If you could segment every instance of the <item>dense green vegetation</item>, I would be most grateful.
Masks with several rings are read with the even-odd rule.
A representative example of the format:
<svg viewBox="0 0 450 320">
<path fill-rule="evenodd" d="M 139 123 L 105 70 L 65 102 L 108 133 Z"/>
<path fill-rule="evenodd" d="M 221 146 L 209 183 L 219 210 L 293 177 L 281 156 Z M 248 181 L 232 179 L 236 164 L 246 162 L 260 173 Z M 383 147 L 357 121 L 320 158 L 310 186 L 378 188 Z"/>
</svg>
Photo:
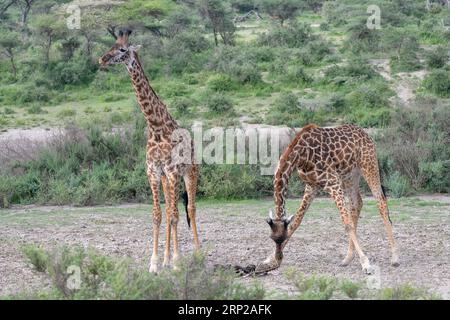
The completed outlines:
<svg viewBox="0 0 450 320">
<path fill-rule="evenodd" d="M 288 269 L 285 276 L 294 286 L 296 290 L 290 294 L 274 289 L 269 290 L 256 280 L 246 284 L 241 283 L 233 271 L 226 267 L 216 266 L 214 269 L 207 265 L 204 254 L 198 253 L 183 259 L 176 271 L 166 270 L 159 274 L 150 273 L 128 260 L 105 256 L 92 249 L 87 250 L 79 247 L 63 247 L 48 251 L 34 245 L 25 245 L 22 250 L 31 267 L 40 272 L 46 273 L 51 280 L 51 287 L 45 291 L 27 292 L 20 295 L 2 298 L 39 299 L 147 299 L 155 300 L 174 299 L 230 299 L 234 300 L 245 299 L 290 299 L 313 300 L 349 299 L 412 300 L 442 299 L 437 295 L 429 292 L 425 289 L 407 285 L 368 290 L 363 283 L 327 276 L 305 276 L 293 268 Z M 67 273 L 68 267 L 79 267 L 80 287 L 75 287 L 74 274 Z"/>
<path fill-rule="evenodd" d="M 140 57 L 153 86 L 182 125 L 188 127 L 195 121 L 202 120 L 205 126 L 238 126 L 242 116 L 248 122 L 299 127 L 311 122 L 321 125 L 352 123 L 374 129 L 386 184 L 395 197 L 419 191 L 446 192 L 450 190 L 449 124 L 450 86 L 449 46 L 450 42 L 450 8 L 441 1 L 430 1 L 427 9 L 425 1 L 381 0 L 375 2 L 381 9 L 381 29 L 367 29 L 367 7 L 374 1 L 356 0 L 331 1 L 249 0 L 147 1 L 135 0 L 81 8 L 81 30 L 66 27 L 65 0 L 34 0 L 30 7 L 24 6 L 25 0 L 0 0 L 0 129 L 6 130 L 10 128 L 63 126 L 71 128 L 65 139 L 48 147 L 30 161 L 16 161 L 0 167 L 0 204 L 37 202 L 62 204 L 69 203 L 83 205 L 119 201 L 145 201 L 149 192 L 144 165 L 145 125 L 135 107 L 133 90 L 124 68 L 120 66 L 101 70 L 96 62 L 114 41 L 112 36 L 122 25 L 134 28 L 132 42 L 142 45 Z M 200 195 L 217 198 L 254 197 L 271 194 L 271 177 L 259 176 L 259 168 L 253 165 L 231 166 L 206 166 L 202 168 Z M 397 90 L 411 72 L 425 72 L 411 87 L 414 97 L 405 103 Z M 385 74 L 378 69 L 375 61 L 387 60 Z M 251 10 L 257 10 L 262 20 L 253 15 L 243 18 Z M 109 134 L 112 128 L 125 128 L 124 132 Z"/>
</svg>

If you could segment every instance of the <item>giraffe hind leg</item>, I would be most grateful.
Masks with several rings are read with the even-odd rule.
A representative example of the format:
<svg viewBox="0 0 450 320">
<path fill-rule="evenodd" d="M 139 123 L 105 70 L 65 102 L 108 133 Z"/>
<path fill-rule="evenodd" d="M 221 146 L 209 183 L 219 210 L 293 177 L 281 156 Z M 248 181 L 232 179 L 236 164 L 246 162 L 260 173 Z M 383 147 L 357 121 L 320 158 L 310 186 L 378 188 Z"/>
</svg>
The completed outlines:
<svg viewBox="0 0 450 320">
<path fill-rule="evenodd" d="M 375 271 L 370 264 L 369 260 L 363 252 L 359 244 L 355 230 L 354 223 L 348 211 L 343 190 L 338 182 L 336 185 L 326 188 L 326 191 L 328 191 L 335 201 L 341 215 L 342 220 L 344 224 L 349 237 L 353 243 L 355 249 L 359 256 L 361 265 L 363 270 L 366 274 L 371 274 Z"/>
<path fill-rule="evenodd" d="M 382 218 L 390 245 L 391 249 L 391 265 L 396 267 L 399 266 L 399 260 L 396 243 L 393 234 L 393 230 L 388 208 L 387 201 L 380 179 L 380 175 L 378 165 L 375 157 L 374 161 L 370 161 L 367 165 L 362 166 L 363 175 L 374 197 L 377 201 L 380 214 Z"/>
</svg>

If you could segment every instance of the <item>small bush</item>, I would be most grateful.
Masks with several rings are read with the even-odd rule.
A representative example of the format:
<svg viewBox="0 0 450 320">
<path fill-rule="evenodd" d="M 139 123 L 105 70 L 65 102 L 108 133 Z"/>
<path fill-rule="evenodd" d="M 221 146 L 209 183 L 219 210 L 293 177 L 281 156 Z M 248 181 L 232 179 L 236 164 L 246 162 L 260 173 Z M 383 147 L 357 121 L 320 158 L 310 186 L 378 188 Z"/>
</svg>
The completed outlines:
<svg viewBox="0 0 450 320">
<path fill-rule="evenodd" d="M 52 280 L 53 294 L 50 298 L 69 299 L 157 300 L 174 299 L 192 300 L 259 299 L 265 298 L 265 289 L 258 283 L 253 283 L 245 286 L 237 283 L 233 271 L 217 270 L 207 267 L 204 254 L 195 254 L 182 260 L 177 271 L 164 271 L 159 274 L 153 274 L 129 260 L 119 260 L 102 255 L 93 250 L 86 250 L 79 248 L 61 247 L 46 255 L 51 256 L 45 269 Z M 69 267 L 77 267 L 80 271 L 80 287 L 69 287 Z M 32 296 L 39 297 L 39 292 Z"/>
<path fill-rule="evenodd" d="M 442 70 L 436 70 L 432 72 L 424 79 L 423 84 L 425 89 L 441 97 L 447 98 L 450 97 L 450 70 L 440 69 Z"/>
<path fill-rule="evenodd" d="M 425 290 L 421 288 L 416 288 L 406 284 L 392 288 L 384 288 L 379 290 L 378 295 L 378 299 L 383 300 L 422 300 L 439 299 L 438 295 L 430 294 Z"/>
<path fill-rule="evenodd" d="M 181 97 L 177 99 L 176 99 L 173 104 L 172 104 L 175 109 L 177 115 L 181 117 L 186 116 L 184 117 L 191 115 L 193 108 L 195 104 L 194 100 L 185 97 Z"/>
<path fill-rule="evenodd" d="M 6 107 L 3 111 L 3 114 L 8 115 L 15 114 L 15 111 L 10 108 Z"/>
<path fill-rule="evenodd" d="M 327 22 L 323 22 L 322 24 L 321 22 L 319 29 L 322 31 L 329 31 L 330 29 L 330 27 L 328 23 Z"/>
<path fill-rule="evenodd" d="M 349 280 L 343 280 L 340 284 L 340 288 L 346 295 L 348 297 L 351 299 L 356 299 L 358 296 L 358 292 L 360 291 L 361 287 L 361 285 Z"/>
<path fill-rule="evenodd" d="M 76 115 L 76 110 L 74 109 L 63 109 L 57 113 L 57 115 L 59 118 L 63 118 L 72 117 Z"/>
<path fill-rule="evenodd" d="M 408 179 L 403 176 L 398 172 L 396 172 L 390 176 L 389 177 L 386 184 L 390 196 L 391 196 L 395 198 L 400 198 L 405 196 L 409 194 L 411 189 Z"/>
<path fill-rule="evenodd" d="M 30 114 L 41 114 L 48 113 L 47 111 L 43 110 L 41 106 L 39 105 L 33 105 L 28 108 L 27 107 L 27 112 Z"/>
<path fill-rule="evenodd" d="M 337 288 L 337 281 L 335 278 L 324 276 L 316 276 L 306 277 L 302 274 L 298 274 L 293 270 L 288 270 L 286 276 L 289 280 L 293 282 L 298 291 L 296 298 L 302 300 L 330 300 Z"/>
<path fill-rule="evenodd" d="M 219 114 L 232 114 L 234 109 L 232 100 L 226 95 L 221 93 L 216 93 L 209 95 L 206 101 L 206 106 L 208 110 L 212 113 Z"/>
<path fill-rule="evenodd" d="M 426 54 L 426 62 L 428 67 L 433 69 L 436 68 L 441 68 L 445 66 L 446 65 L 449 58 L 448 50 L 444 47 L 443 46 L 439 46 Z"/>
<path fill-rule="evenodd" d="M 49 263 L 49 257 L 47 253 L 43 248 L 32 245 L 25 245 L 22 249 L 22 251 L 25 256 L 31 264 L 35 270 L 40 271 L 38 272 L 43 272 L 46 270 Z"/>
<path fill-rule="evenodd" d="M 214 91 L 219 91 L 219 92 L 235 90 L 236 86 L 233 80 L 230 76 L 222 74 L 218 74 L 210 78 L 207 84 L 210 89 Z"/>
<path fill-rule="evenodd" d="M 271 47 L 281 47 L 283 46 L 293 48 L 300 48 L 305 45 L 309 42 L 317 38 L 313 33 L 311 27 L 308 25 L 294 22 L 284 27 L 278 26 L 280 27 L 273 28 L 267 33 L 260 35 L 257 42 L 261 45 Z"/>
<path fill-rule="evenodd" d="M 311 76 L 306 73 L 302 67 L 294 67 L 290 69 L 289 69 L 287 74 L 285 80 L 291 83 L 294 83 L 298 85 L 306 85 L 310 84 L 313 80 Z"/>
</svg>

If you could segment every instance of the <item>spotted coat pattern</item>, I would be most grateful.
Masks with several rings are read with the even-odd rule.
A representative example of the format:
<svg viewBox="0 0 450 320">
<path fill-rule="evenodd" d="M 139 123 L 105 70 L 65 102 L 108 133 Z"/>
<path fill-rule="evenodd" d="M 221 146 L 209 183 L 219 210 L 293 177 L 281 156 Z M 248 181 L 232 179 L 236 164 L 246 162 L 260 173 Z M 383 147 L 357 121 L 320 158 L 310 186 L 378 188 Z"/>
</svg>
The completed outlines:
<svg viewBox="0 0 450 320">
<path fill-rule="evenodd" d="M 179 193 L 181 178 L 184 178 L 188 201 L 187 209 L 193 232 L 194 242 L 196 249 L 200 248 L 195 217 L 196 213 L 195 199 L 198 179 L 198 169 L 194 157 L 194 145 L 189 132 L 181 128 L 168 111 L 166 106 L 152 88 L 139 60 L 137 52 L 139 47 L 129 44 L 128 39 L 131 31 L 120 33 L 114 46 L 100 58 L 99 63 L 103 66 L 114 64 L 125 64 L 132 81 L 136 96 L 144 116 L 147 120 L 148 134 L 146 160 L 148 179 L 151 187 L 153 199 L 153 251 L 150 266 L 150 272 L 158 272 L 158 244 L 162 214 L 159 197 L 160 193 L 160 185 L 162 184 L 166 207 L 166 220 L 167 224 L 165 248 L 163 266 L 170 265 L 170 243 L 173 239 L 173 260 L 175 269 L 179 254 L 177 227 L 179 216 L 178 207 Z"/>
<path fill-rule="evenodd" d="M 274 197 L 276 208 L 275 216 L 268 220 L 272 230 L 272 239 L 283 249 L 294 232 L 300 225 L 305 213 L 320 189 L 325 190 L 335 201 L 349 237 L 349 243 L 347 255 L 341 264 L 346 266 L 353 260 L 354 250 L 358 253 L 362 267 L 368 273 L 374 272 L 368 259 L 364 254 L 358 242 L 356 234 L 356 229 L 362 206 L 362 200 L 359 189 L 360 177 L 363 176 L 370 188 L 373 195 L 378 202 L 379 210 L 382 217 L 391 247 L 392 255 L 392 265 L 398 266 L 398 256 L 393 234 L 386 198 L 381 185 L 377 156 L 374 142 L 362 128 L 354 125 L 347 125 L 331 128 L 322 128 L 312 124 L 303 128 L 289 145 L 280 158 L 274 179 Z M 300 207 L 293 217 L 288 218 L 286 212 L 286 196 L 289 179 L 294 171 L 298 172 L 300 178 L 305 184 L 305 191 Z M 283 228 L 287 228 L 287 232 L 281 232 Z"/>
</svg>

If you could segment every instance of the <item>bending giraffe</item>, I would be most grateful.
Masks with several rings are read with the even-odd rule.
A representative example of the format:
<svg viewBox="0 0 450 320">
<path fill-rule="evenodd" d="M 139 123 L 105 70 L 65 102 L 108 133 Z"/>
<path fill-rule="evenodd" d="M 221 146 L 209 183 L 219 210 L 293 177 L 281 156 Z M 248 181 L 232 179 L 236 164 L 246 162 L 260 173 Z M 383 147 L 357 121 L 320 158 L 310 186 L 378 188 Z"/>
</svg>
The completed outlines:
<svg viewBox="0 0 450 320">
<path fill-rule="evenodd" d="M 147 121 L 148 133 L 146 160 L 148 179 L 151 187 L 153 199 L 153 250 L 150 265 L 150 272 L 158 272 L 158 243 L 162 214 L 159 198 L 161 182 L 163 189 L 166 206 L 166 237 L 163 266 L 168 266 L 170 262 L 170 243 L 173 238 L 173 262 L 175 268 L 179 255 L 177 228 L 179 217 L 178 206 L 180 182 L 182 177 L 184 179 L 187 196 L 185 200 L 188 224 L 192 226 L 195 248 L 199 249 L 200 245 L 197 232 L 195 199 L 197 190 L 198 168 L 194 159 L 194 145 L 189 133 L 181 128 L 169 113 L 167 108 L 150 85 L 138 57 L 137 52 L 140 47 L 129 43 L 130 30 L 120 31 L 116 42 L 112 48 L 99 59 L 99 63 L 103 66 L 118 64 L 124 64 L 131 78 L 138 102 Z"/>
<path fill-rule="evenodd" d="M 395 267 L 399 265 L 398 255 L 394 238 L 385 194 L 380 181 L 380 176 L 374 141 L 360 127 L 352 125 L 345 125 L 333 128 L 322 128 L 310 123 L 300 131 L 281 156 L 274 179 L 274 198 L 276 207 L 275 218 L 271 212 L 267 221 L 271 228 L 271 237 L 276 243 L 275 254 L 258 267 L 260 272 L 267 271 L 278 267 L 282 258 L 282 252 L 292 235 L 300 225 L 307 210 L 320 189 L 324 190 L 329 193 L 336 203 L 349 238 L 347 254 L 341 264 L 346 267 L 353 259 L 355 249 L 359 257 L 361 265 L 365 273 L 372 273 L 373 269 L 368 259 L 359 245 L 356 230 L 361 210 L 363 204 L 359 188 L 360 176 L 364 177 L 378 203 L 379 210 L 383 220 L 392 252 L 391 264 Z M 300 178 L 306 185 L 302 202 L 298 210 L 294 216 L 288 217 L 285 209 L 287 187 L 289 179 L 294 171 L 298 172 Z"/>
</svg>

